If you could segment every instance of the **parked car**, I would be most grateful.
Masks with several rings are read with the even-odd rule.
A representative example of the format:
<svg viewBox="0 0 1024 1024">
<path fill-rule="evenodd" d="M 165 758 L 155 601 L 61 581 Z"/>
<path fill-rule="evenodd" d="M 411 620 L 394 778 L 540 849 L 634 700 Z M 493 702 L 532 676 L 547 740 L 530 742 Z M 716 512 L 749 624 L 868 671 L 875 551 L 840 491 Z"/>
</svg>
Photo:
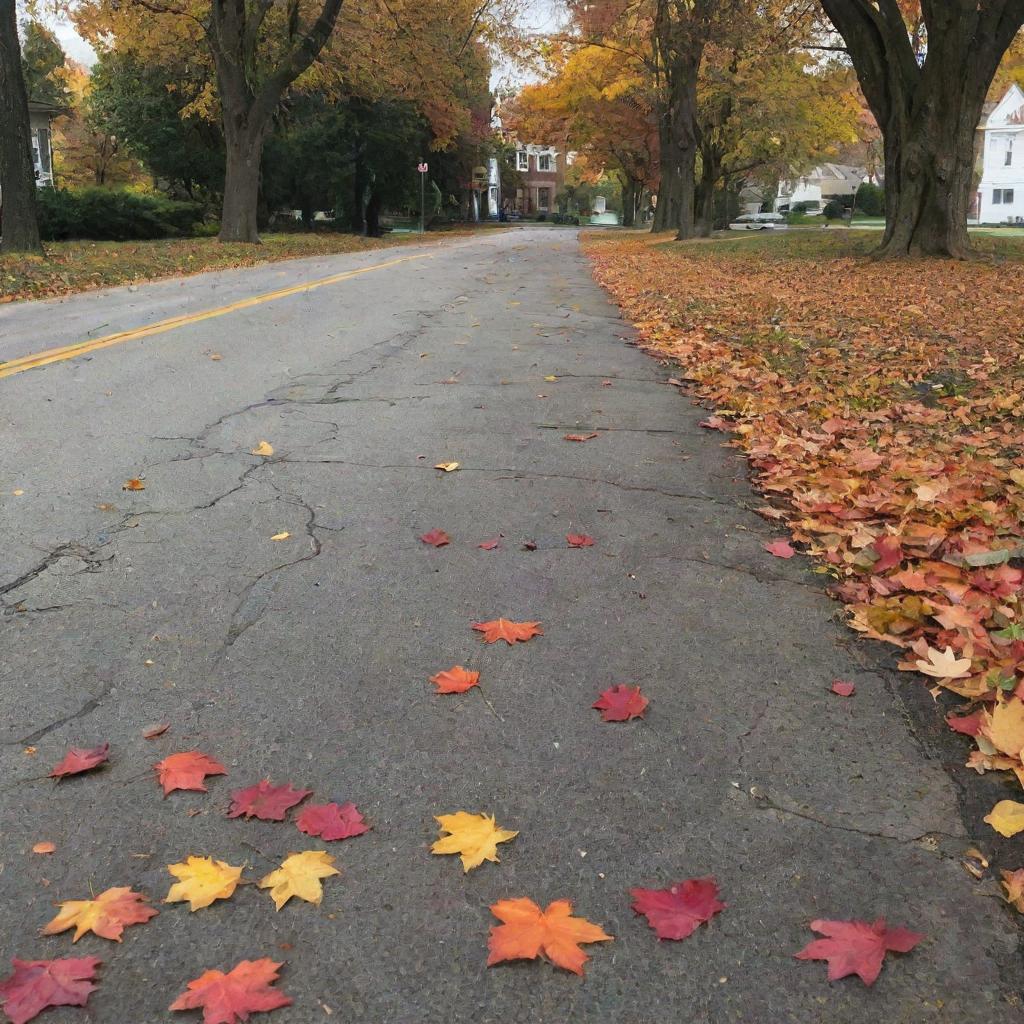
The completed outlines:
<svg viewBox="0 0 1024 1024">
<path fill-rule="evenodd" d="M 745 231 L 757 230 L 761 231 L 772 230 L 784 230 L 788 227 L 784 215 L 777 213 L 756 213 L 741 216 L 729 225 L 730 230 Z"/>
</svg>

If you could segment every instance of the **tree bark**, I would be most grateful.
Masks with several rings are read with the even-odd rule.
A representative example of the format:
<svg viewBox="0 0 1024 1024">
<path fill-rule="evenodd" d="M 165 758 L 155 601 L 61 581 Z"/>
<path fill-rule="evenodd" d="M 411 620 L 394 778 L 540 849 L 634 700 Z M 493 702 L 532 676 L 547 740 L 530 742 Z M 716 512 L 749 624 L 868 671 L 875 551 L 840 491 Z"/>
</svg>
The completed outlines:
<svg viewBox="0 0 1024 1024">
<path fill-rule="evenodd" d="M 14 0 L 0 0 L 0 199 L 2 214 L 0 225 L 0 252 L 22 252 L 42 254 L 36 207 L 36 185 L 32 159 L 30 122 L 18 38 Z"/>
<path fill-rule="evenodd" d="M 975 137 L 986 95 L 1003 55 L 1024 22 L 1024 0 L 921 0 L 924 33 L 909 31 L 896 0 L 821 0 L 824 9 L 845 42 L 865 96 L 883 134 L 885 159 L 886 228 L 877 257 L 932 256 L 967 258 L 972 254 L 966 224 L 973 183 Z M 917 46 L 927 38 L 927 55 L 922 64 Z"/>
<path fill-rule="evenodd" d="M 706 143 L 701 146 L 702 168 L 701 178 L 696 190 L 696 212 L 695 233 L 697 237 L 711 237 L 714 229 L 715 211 L 715 193 L 716 185 L 721 174 L 720 157 L 716 147 Z"/>
<path fill-rule="evenodd" d="M 237 127 L 231 119 L 232 129 L 228 130 L 229 118 L 224 114 L 226 156 L 225 183 L 219 239 L 225 242 L 259 243 L 258 207 L 259 203 L 260 169 L 264 137 L 270 122 L 254 131 L 248 126 Z"/>
<path fill-rule="evenodd" d="M 636 200 L 637 186 L 635 180 L 626 175 L 622 190 L 622 223 L 624 227 L 633 227 L 635 223 Z"/>
</svg>

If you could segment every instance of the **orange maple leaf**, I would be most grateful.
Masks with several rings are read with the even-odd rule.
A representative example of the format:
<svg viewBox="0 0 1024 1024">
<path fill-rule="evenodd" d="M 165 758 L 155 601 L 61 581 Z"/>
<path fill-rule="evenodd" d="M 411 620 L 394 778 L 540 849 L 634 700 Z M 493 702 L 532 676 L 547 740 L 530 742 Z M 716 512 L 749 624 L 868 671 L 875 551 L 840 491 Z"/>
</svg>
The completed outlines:
<svg viewBox="0 0 1024 1024">
<path fill-rule="evenodd" d="M 438 673 L 429 678 L 436 687 L 439 694 L 464 692 L 478 685 L 480 672 L 467 670 L 460 665 L 456 665 L 452 668 Z"/>
<path fill-rule="evenodd" d="M 206 792 L 204 781 L 205 777 L 211 775 L 226 775 L 227 771 L 218 761 L 198 751 L 189 751 L 170 755 L 154 766 L 165 796 L 175 790 L 188 790 Z"/>
<path fill-rule="evenodd" d="M 527 642 L 531 637 L 544 634 L 540 622 L 513 622 L 503 618 L 483 622 L 474 623 L 471 628 L 484 634 L 482 640 L 487 643 L 493 643 L 504 639 L 510 646 L 516 642 Z"/>
<path fill-rule="evenodd" d="M 290 1005 L 293 999 L 271 986 L 279 977 L 278 971 L 282 964 L 266 958 L 253 961 L 243 960 L 227 973 L 216 970 L 207 970 L 200 977 L 189 982 L 187 991 L 178 997 L 170 1006 L 171 1010 L 203 1009 L 205 1024 L 235 1024 L 239 1021 L 247 1021 L 251 1013 L 268 1011 Z"/>
<path fill-rule="evenodd" d="M 488 966 L 507 960 L 522 959 L 534 959 L 543 954 L 554 964 L 579 975 L 583 975 L 583 965 L 590 958 L 580 949 L 580 944 L 612 940 L 613 936 L 606 934 L 602 928 L 584 919 L 571 916 L 572 904 L 567 900 L 552 901 L 544 911 L 528 897 L 499 901 L 490 907 L 491 912 L 503 923 L 490 929 Z"/>
</svg>

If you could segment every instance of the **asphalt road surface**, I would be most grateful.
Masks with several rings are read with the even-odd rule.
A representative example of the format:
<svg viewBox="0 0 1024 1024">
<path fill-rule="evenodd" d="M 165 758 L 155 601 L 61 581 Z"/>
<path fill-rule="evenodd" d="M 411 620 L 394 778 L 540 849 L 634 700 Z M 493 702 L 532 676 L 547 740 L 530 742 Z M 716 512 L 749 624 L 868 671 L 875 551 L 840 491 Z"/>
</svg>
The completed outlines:
<svg viewBox="0 0 1024 1024">
<path fill-rule="evenodd" d="M 1019 1020 L 1020 957 L 1013 913 L 959 864 L 970 844 L 959 787 L 973 780 L 919 728 L 886 661 L 846 631 L 806 560 L 779 561 L 761 549 L 776 534 L 755 513 L 744 464 L 667 380 L 673 371 L 628 345 L 632 333 L 593 282 L 573 231 L 510 229 L 434 246 L 301 261 L 4 307 L 0 321 L 0 399 L 0 624 L 1 638 L 0 955 L 28 959 L 97 955 L 105 962 L 87 1009 L 46 1010 L 43 1021 L 131 1024 L 200 1018 L 166 1009 L 200 972 L 264 956 L 285 962 L 279 987 L 295 1000 L 267 1021 L 432 1024 L 967 1022 Z M 256 881 L 291 851 L 328 848 L 341 868 L 317 906 L 294 900 L 279 912 L 254 884 L 200 912 L 161 903 L 172 880 L 165 866 L 195 853 L 243 865 Z M 524 895 L 542 904 L 561 897 L 616 938 L 592 947 L 583 980 L 540 961 L 486 967 L 490 903 Z M 814 918 L 879 918 L 928 935 L 909 956 L 891 956 L 873 989 L 852 978 L 828 984 L 825 963 L 793 960 Z M 265 778 L 315 790 L 315 800 L 354 801 L 374 828 L 359 838 L 324 844 L 285 824 L 226 819 L 231 792 Z M 124 884 L 149 894 L 161 915 L 113 941 L 38 935 L 57 903 Z M 716 876 L 728 908 L 684 942 L 662 942 L 630 908 L 629 888 Z M 430 855 L 440 813 L 486 811 L 519 836 L 500 848 L 501 861 L 464 875 L 457 858 Z M 229 773 L 201 793 L 160 794 L 151 765 L 169 754 L 197 748 L 222 761 Z M 32 369 L 15 361 L 32 353 L 231 305 L 230 310 Z M 640 684 L 651 703 L 642 721 L 605 725 L 590 704 L 615 683 Z M 499 617 L 543 622 L 544 635 L 514 647 L 482 645 L 470 624 Z M 44 776 L 69 748 L 111 742 L 111 765 L 58 784 Z M 428 677 L 457 663 L 481 672 L 479 690 L 437 697 Z M 341 280 L 248 305 L 245 299 L 337 274 Z M 835 677 L 857 683 L 851 700 L 828 693 Z M 443 528 L 452 542 L 435 550 L 417 537 Z M 594 547 L 569 549 L 567 532 L 592 535 Z M 141 735 L 154 722 L 171 723 L 156 740 Z M 49 856 L 29 852 L 41 840 L 56 844 Z M 249 454 L 264 439 L 272 457 Z"/>
</svg>

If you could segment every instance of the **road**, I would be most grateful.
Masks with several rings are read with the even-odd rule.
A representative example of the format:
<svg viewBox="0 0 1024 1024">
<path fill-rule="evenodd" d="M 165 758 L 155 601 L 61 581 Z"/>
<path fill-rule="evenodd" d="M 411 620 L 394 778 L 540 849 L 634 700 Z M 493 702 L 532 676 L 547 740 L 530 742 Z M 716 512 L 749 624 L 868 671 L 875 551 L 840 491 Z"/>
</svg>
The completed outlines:
<svg viewBox="0 0 1024 1024">
<path fill-rule="evenodd" d="M 672 371 L 627 344 L 632 334 L 593 282 L 573 232 L 522 228 L 416 249 L 298 261 L 2 309 L 0 401 L 0 589 L 3 607 L 0 955 L 27 958 L 98 955 L 105 962 L 88 1010 L 52 1009 L 43 1020 L 135 1024 L 199 1017 L 165 1009 L 201 971 L 264 956 L 286 962 L 279 985 L 295 1002 L 265 1018 L 283 1024 L 332 1020 L 387 1024 L 547 1024 L 979 1022 L 1019 1019 L 1007 998 L 1020 983 L 1017 930 L 1005 906 L 960 866 L 967 835 L 957 739 L 934 738 L 884 653 L 851 639 L 807 561 L 771 558 L 743 463 L 667 380 Z M 540 962 L 486 966 L 490 903 L 524 895 L 542 904 L 561 897 L 616 938 L 594 947 L 583 980 Z M 202 911 L 160 903 L 172 881 L 165 866 L 193 854 L 221 858 L 257 880 L 300 849 L 331 849 L 341 869 L 318 907 L 294 900 L 279 912 L 254 884 Z M 794 960 L 812 919 L 881 917 L 928 935 L 911 955 L 890 957 L 876 986 L 826 981 L 826 964 Z M 231 792 L 266 778 L 314 790 L 317 800 L 355 801 L 373 830 L 331 845 L 301 835 L 293 824 L 226 819 Z M 161 915 L 114 942 L 37 934 L 60 902 L 121 884 L 150 894 Z M 684 942 L 662 942 L 630 909 L 629 888 L 716 876 L 728 908 Z M 456 858 L 430 855 L 437 814 L 484 810 L 519 836 L 500 848 L 501 862 L 464 874 Z M 229 777 L 208 779 L 209 793 L 161 794 L 150 767 L 166 755 L 194 748 L 223 761 Z M 18 357 L 227 306 L 233 309 L 25 370 Z M 639 684 L 651 702 L 644 720 L 606 725 L 590 704 L 615 683 Z M 499 617 L 543 622 L 544 635 L 514 647 L 481 644 L 470 624 Z M 111 742 L 110 766 L 56 784 L 44 776 L 69 748 Z M 428 677 L 457 663 L 481 672 L 479 690 L 437 697 Z M 245 299 L 337 274 L 336 282 L 239 307 Z M 857 683 L 850 700 L 827 692 L 836 677 Z M 442 528 L 452 543 L 433 549 L 417 537 Z M 594 547 L 569 549 L 568 532 L 592 535 Z M 156 721 L 171 727 L 150 741 L 141 732 Z M 263 440 L 274 448 L 269 459 L 249 454 Z M 56 844 L 50 856 L 29 852 L 41 840 Z"/>
</svg>

